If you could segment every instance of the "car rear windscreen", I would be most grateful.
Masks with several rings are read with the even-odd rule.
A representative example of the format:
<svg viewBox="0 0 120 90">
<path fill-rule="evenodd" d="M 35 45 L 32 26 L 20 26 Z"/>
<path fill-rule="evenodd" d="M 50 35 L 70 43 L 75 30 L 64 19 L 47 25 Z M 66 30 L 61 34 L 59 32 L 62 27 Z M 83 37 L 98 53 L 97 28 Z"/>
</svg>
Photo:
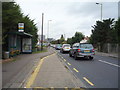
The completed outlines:
<svg viewBox="0 0 120 90">
<path fill-rule="evenodd" d="M 70 47 L 70 45 L 64 45 L 64 47 Z"/>
<path fill-rule="evenodd" d="M 93 48 L 92 44 L 80 44 L 80 48 L 84 48 L 88 49 Z"/>
</svg>

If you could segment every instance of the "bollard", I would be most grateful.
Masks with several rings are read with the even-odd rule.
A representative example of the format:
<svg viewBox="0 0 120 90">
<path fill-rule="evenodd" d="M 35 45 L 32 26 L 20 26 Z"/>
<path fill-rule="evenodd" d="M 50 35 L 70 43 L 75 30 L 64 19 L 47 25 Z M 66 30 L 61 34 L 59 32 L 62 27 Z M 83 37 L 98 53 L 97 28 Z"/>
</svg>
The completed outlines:
<svg viewBox="0 0 120 90">
<path fill-rule="evenodd" d="M 9 51 L 5 51 L 4 54 L 4 59 L 8 59 L 9 57 Z"/>
</svg>

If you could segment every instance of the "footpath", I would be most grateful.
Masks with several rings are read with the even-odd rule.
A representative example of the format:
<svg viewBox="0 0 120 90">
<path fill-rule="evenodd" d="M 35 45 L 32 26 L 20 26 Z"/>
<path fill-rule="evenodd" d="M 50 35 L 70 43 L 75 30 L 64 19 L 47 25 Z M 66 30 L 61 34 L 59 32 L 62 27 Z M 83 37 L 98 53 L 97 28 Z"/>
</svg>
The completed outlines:
<svg viewBox="0 0 120 90">
<path fill-rule="evenodd" d="M 108 53 L 100 52 L 96 51 L 96 55 L 107 56 L 115 58 L 118 58 L 118 53 Z"/>
<path fill-rule="evenodd" d="M 15 61 L 10 62 L 6 63 L 3 64 L 3 83 L 3 88 L 38 88 L 44 87 L 42 88 L 63 88 L 67 87 L 69 88 L 73 88 L 77 87 L 78 88 L 82 87 L 85 88 L 85 85 L 77 78 L 66 68 L 65 67 L 63 62 L 62 62 L 60 57 L 58 57 L 58 56 L 52 48 L 48 49 L 48 52 L 47 52 L 35 54 L 26 54 L 20 55 L 16 57 L 15 56 Z M 43 60 L 43 62 L 41 65 L 41 61 Z M 31 84 L 29 84 L 29 79 L 30 81 Z M 28 85 L 29 87 L 26 86 Z"/>
<path fill-rule="evenodd" d="M 38 74 L 37 71 L 35 71 L 29 80 L 27 85 L 28 87 L 37 88 L 85 88 L 86 86 L 77 78 L 66 68 L 63 61 L 57 54 L 56 52 L 55 54 L 53 54 L 43 59 L 43 62 L 39 70 L 38 69 Z M 34 80 L 33 78 L 36 73 L 37 73 L 36 77 Z M 31 83 L 32 82 L 34 83 Z"/>
<path fill-rule="evenodd" d="M 5 88 L 16 88 L 23 87 L 23 86 L 25 82 L 25 81 L 29 75 L 30 74 L 31 74 L 34 69 L 35 68 L 37 64 L 40 59 L 41 58 L 42 58 L 55 52 L 51 49 L 47 49 L 49 50 L 47 52 L 32 54 L 23 54 L 13 57 L 13 60 L 9 59 L 5 60 L 5 63 L 2 64 L 2 87 Z"/>
</svg>

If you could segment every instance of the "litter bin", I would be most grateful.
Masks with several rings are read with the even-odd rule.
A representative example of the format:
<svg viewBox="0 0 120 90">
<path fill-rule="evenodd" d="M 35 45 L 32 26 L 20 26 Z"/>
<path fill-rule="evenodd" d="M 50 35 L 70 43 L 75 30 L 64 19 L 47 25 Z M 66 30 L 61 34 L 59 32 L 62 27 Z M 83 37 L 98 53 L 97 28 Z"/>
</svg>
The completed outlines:
<svg viewBox="0 0 120 90">
<path fill-rule="evenodd" d="M 4 53 L 4 59 L 8 59 L 9 57 L 9 53 L 10 52 L 6 51 Z"/>
</svg>

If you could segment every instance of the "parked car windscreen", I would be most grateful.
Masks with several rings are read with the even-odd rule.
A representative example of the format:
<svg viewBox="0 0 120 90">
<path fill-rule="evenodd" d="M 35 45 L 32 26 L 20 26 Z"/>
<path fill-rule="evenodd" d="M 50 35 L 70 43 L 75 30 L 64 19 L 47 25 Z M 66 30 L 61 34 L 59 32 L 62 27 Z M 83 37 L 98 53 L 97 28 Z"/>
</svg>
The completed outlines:
<svg viewBox="0 0 120 90">
<path fill-rule="evenodd" d="M 80 44 L 80 48 L 84 48 L 88 49 L 93 48 L 93 45 L 91 44 Z"/>
<path fill-rule="evenodd" d="M 61 47 L 62 45 L 61 44 L 57 44 L 57 46 Z"/>
</svg>

